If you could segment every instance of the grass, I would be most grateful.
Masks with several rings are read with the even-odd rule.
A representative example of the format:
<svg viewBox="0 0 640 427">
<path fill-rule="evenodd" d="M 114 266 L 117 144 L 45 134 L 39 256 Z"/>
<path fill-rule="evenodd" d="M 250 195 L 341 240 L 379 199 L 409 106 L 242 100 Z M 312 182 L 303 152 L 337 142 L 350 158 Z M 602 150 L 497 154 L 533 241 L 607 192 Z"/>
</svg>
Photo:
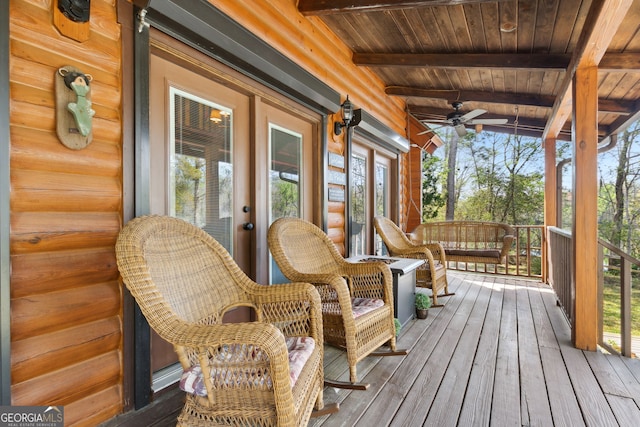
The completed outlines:
<svg viewBox="0 0 640 427">
<path fill-rule="evenodd" d="M 620 334 L 621 311 L 620 288 L 619 277 L 612 275 L 606 275 L 603 290 L 603 330 L 609 333 Z M 632 336 L 640 336 L 640 289 L 637 284 L 634 289 L 632 285 L 631 308 L 631 332 Z M 638 283 L 636 278 L 632 283 Z"/>
</svg>

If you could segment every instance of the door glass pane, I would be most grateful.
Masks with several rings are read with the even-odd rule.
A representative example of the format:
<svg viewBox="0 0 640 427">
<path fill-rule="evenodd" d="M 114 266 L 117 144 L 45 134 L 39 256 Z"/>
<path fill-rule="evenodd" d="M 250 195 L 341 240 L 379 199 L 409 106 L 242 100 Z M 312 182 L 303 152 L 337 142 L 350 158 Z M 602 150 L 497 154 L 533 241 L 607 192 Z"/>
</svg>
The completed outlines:
<svg viewBox="0 0 640 427">
<path fill-rule="evenodd" d="M 388 166 L 378 163 L 376 165 L 376 173 L 375 204 L 375 215 L 388 217 L 388 202 L 389 198 L 388 189 L 389 185 L 388 170 Z M 383 244 L 379 236 L 375 233 L 375 254 L 387 255 L 387 251 Z"/>
<path fill-rule="evenodd" d="M 350 196 L 351 206 L 350 218 L 351 222 L 351 256 L 354 256 L 366 254 L 366 214 L 367 210 L 366 185 L 367 180 L 366 157 L 354 154 L 351 161 L 351 192 Z"/>
<path fill-rule="evenodd" d="M 269 224 L 281 217 L 301 217 L 302 184 L 300 180 L 300 174 L 302 158 L 302 135 L 275 125 L 269 124 L 270 165 L 269 177 L 270 197 L 269 201 L 270 211 Z M 271 283 L 279 283 L 288 282 L 272 259 L 270 277 Z"/>
<path fill-rule="evenodd" d="M 175 88 L 170 88 L 171 111 L 169 179 L 169 210 L 170 215 L 183 219 L 205 230 L 226 248 L 229 252 L 233 254 L 232 223 L 233 174 L 232 163 L 232 110 Z"/>
</svg>

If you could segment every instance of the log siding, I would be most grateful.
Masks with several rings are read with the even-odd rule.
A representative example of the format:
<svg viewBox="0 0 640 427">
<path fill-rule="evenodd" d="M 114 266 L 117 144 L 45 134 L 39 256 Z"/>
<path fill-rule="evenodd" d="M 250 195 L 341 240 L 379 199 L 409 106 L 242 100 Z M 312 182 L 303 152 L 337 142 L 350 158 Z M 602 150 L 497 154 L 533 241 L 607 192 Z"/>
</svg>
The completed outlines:
<svg viewBox="0 0 640 427">
<path fill-rule="evenodd" d="M 52 24 L 52 1 L 10 0 L 10 183 L 11 343 L 11 405 L 64 405 L 66 425 L 94 425 L 121 412 L 123 408 L 122 377 L 122 292 L 119 282 L 113 247 L 122 223 L 122 177 L 121 32 L 114 2 L 105 0 L 91 1 L 90 38 L 82 44 L 61 35 Z M 92 76 L 93 141 L 83 150 L 72 150 L 61 144 L 56 134 L 54 81 L 57 70 L 69 64 Z"/>
</svg>

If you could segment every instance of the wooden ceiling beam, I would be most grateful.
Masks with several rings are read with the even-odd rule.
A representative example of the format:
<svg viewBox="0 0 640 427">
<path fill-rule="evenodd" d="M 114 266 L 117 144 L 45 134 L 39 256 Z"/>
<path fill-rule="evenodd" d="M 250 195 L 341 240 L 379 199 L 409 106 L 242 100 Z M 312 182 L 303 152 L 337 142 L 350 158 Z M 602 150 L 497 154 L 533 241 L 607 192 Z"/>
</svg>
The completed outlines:
<svg viewBox="0 0 640 427">
<path fill-rule="evenodd" d="M 374 67 L 413 67 L 447 69 L 459 69 L 470 68 L 524 70 L 565 71 L 571 60 L 571 54 L 507 54 L 467 53 L 445 54 L 385 53 L 354 53 L 352 57 L 353 61 L 356 65 Z"/>
<path fill-rule="evenodd" d="M 477 54 L 469 53 L 465 54 L 459 53 L 454 54 L 402 53 L 364 53 L 354 53 L 352 57 L 354 64 L 361 66 L 378 67 L 414 67 L 432 69 L 463 69 L 467 68 L 524 70 L 531 71 L 539 70 L 544 71 L 565 71 L 569 65 L 572 57 L 570 54 L 498 54 L 487 53 Z M 598 66 L 599 71 L 636 73 L 640 72 L 640 53 L 605 53 Z"/>
<path fill-rule="evenodd" d="M 615 72 L 636 73 L 640 72 L 640 53 L 605 53 L 598 65 L 598 71 Z"/>
<path fill-rule="evenodd" d="M 389 95 L 410 97 L 423 98 L 444 99 L 451 103 L 454 101 L 471 101 L 493 103 L 536 106 L 552 108 L 556 97 L 548 96 L 541 96 L 529 94 L 489 92 L 482 91 L 450 90 L 430 90 L 412 87 L 396 86 L 389 86 L 385 88 L 385 93 Z"/>
<path fill-rule="evenodd" d="M 598 66 L 606 51 L 634 0 L 596 0 L 592 4 L 584 24 L 569 66 L 559 89 L 557 98 L 542 136 L 543 141 L 556 138 L 572 113 L 572 83 L 576 70 L 580 67 Z"/>
<path fill-rule="evenodd" d="M 551 96 L 544 96 L 529 94 L 474 91 L 442 90 L 430 90 L 418 88 L 401 86 L 389 86 L 385 88 L 385 93 L 389 95 L 420 98 L 445 99 L 450 103 L 454 101 L 469 101 L 504 104 L 523 105 L 550 108 L 554 107 L 555 97 Z M 600 99 L 598 107 L 599 112 L 623 115 L 628 115 L 637 111 L 636 103 L 632 101 L 604 99 Z"/>
<path fill-rule="evenodd" d="M 467 4 L 488 3 L 495 3 L 496 0 L 427 0 L 423 1 L 399 0 L 374 1 L 370 0 L 298 0 L 298 10 L 304 15 L 326 15 L 355 12 L 364 12 L 422 7 L 439 6 L 450 6 Z M 509 0 L 498 0 L 500 2 Z"/>
</svg>

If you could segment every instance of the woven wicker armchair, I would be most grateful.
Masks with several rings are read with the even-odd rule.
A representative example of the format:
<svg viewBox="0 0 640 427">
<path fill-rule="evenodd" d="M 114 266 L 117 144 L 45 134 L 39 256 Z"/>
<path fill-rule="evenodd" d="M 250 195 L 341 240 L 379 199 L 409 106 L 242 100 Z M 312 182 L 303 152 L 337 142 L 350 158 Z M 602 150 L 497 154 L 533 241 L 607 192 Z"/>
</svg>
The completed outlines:
<svg viewBox="0 0 640 427">
<path fill-rule="evenodd" d="M 426 261 L 416 270 L 416 286 L 431 289 L 432 291 L 433 307 L 438 307 L 443 305 L 438 303 L 438 296 L 444 296 L 455 295 L 448 291 L 448 282 L 446 272 L 446 261 L 444 249 L 439 243 L 417 244 L 411 241 L 402 230 L 397 225 L 387 218 L 382 216 L 378 216 L 374 218 L 374 227 L 386 246 L 391 257 L 415 258 Z M 444 293 L 440 294 L 443 289 Z"/>
<path fill-rule="evenodd" d="M 321 304 L 317 291 L 308 282 L 263 287 L 248 278 L 219 243 L 204 231 L 180 219 L 160 216 L 146 216 L 131 220 L 121 231 L 116 244 L 117 263 L 123 279 L 150 325 L 162 338 L 173 344 L 184 371 L 180 385 L 186 392 L 186 403 L 178 419 L 178 426 L 233 425 L 288 426 L 306 425 L 314 408 L 323 408 L 323 358 Z M 241 323 L 221 323 L 225 311 L 244 306 L 254 309 L 258 321 Z M 290 353 L 303 359 L 295 373 Z"/>
<path fill-rule="evenodd" d="M 396 342 L 393 309 L 393 285 L 391 272 L 388 266 L 382 262 L 364 263 L 349 263 L 342 257 L 333 243 L 323 231 L 313 224 L 302 219 L 286 217 L 276 220 L 268 230 L 268 244 L 274 259 L 284 275 L 291 281 L 303 281 L 313 283 L 319 291 L 322 302 L 323 329 L 325 342 L 332 345 L 346 349 L 352 387 L 347 384 L 325 381 L 328 385 L 351 388 L 366 388 L 368 385 L 357 385 L 356 363 L 369 355 L 405 355 L 406 351 L 400 350 L 396 351 Z M 388 341 L 391 351 L 373 352 Z M 362 311 L 362 307 L 368 305 L 371 309 Z M 373 301 L 380 303 L 369 305 Z"/>
</svg>

